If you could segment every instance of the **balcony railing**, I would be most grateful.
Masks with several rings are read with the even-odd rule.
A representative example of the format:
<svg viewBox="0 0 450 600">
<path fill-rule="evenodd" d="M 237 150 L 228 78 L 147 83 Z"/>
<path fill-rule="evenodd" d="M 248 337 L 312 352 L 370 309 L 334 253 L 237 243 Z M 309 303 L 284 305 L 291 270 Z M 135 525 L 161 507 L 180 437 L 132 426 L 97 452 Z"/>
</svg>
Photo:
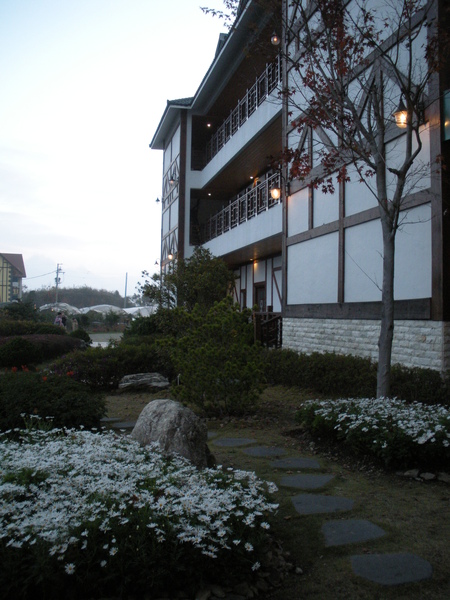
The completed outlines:
<svg viewBox="0 0 450 600">
<path fill-rule="evenodd" d="M 281 199 L 273 199 L 270 193 L 271 189 L 280 187 L 280 173 L 274 173 L 264 181 L 257 184 L 251 189 L 240 195 L 227 206 L 217 213 L 209 218 L 205 226 L 202 238 L 204 243 L 221 235 L 278 204 Z"/>
<path fill-rule="evenodd" d="M 214 134 L 207 145 L 206 152 L 206 164 L 208 164 L 213 158 L 257 109 L 260 104 L 270 95 L 281 81 L 281 60 L 279 56 L 275 62 L 267 65 L 264 71 L 257 79 L 254 85 L 248 89 L 244 97 L 239 101 L 237 105 Z"/>
</svg>

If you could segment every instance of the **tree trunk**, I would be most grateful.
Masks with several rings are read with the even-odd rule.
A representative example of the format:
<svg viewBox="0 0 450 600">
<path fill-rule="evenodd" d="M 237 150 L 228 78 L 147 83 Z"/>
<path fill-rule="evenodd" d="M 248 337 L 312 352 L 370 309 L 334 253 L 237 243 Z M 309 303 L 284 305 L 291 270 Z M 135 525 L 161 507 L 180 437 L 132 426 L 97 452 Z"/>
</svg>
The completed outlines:
<svg viewBox="0 0 450 600">
<path fill-rule="evenodd" d="M 393 231 L 386 213 L 381 218 L 382 222 L 383 240 L 383 276 L 380 331 L 378 345 L 377 398 L 390 396 L 390 380 L 391 360 L 394 326 L 394 271 L 395 249 L 395 230 Z"/>
</svg>

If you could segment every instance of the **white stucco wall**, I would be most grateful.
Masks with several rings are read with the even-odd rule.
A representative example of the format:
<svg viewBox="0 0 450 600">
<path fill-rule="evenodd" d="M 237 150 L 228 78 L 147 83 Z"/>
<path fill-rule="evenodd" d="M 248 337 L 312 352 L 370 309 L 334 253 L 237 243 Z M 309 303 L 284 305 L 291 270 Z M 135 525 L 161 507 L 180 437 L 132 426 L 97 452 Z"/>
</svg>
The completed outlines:
<svg viewBox="0 0 450 600">
<path fill-rule="evenodd" d="M 332 303 L 337 302 L 338 260 L 338 232 L 326 235 L 297 244 L 289 246 L 287 250 L 287 304 L 326 303 Z"/>
</svg>

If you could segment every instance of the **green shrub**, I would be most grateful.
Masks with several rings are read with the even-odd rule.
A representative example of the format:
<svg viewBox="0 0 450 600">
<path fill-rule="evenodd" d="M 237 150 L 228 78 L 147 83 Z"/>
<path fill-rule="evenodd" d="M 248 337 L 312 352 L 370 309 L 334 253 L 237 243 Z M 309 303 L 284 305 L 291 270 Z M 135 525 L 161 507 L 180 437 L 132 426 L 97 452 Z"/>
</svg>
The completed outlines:
<svg viewBox="0 0 450 600">
<path fill-rule="evenodd" d="M 79 339 L 83 341 L 88 345 L 92 345 L 92 340 L 87 332 L 83 329 L 77 329 L 68 334 L 73 338 Z"/>
<path fill-rule="evenodd" d="M 88 428 L 98 426 L 105 411 L 105 403 L 101 396 L 92 394 L 88 387 L 78 382 L 74 381 L 69 374 L 63 377 L 27 372 L 7 372 L 0 377 L 0 427 L 2 431 L 24 426 L 24 415 L 35 415 L 45 419 L 52 417 L 52 424 L 56 427 L 75 427 L 84 426 Z"/>
<path fill-rule="evenodd" d="M 369 359 L 350 355 L 341 355 L 333 353 L 324 353 L 300 354 L 288 349 L 264 350 L 264 357 L 268 381 L 273 384 L 298 387 L 315 393 L 332 397 L 346 397 L 358 398 L 375 397 L 376 393 L 377 364 Z M 408 402 L 418 401 L 428 404 L 450 405 L 450 377 L 442 378 L 438 371 L 421 368 L 410 368 L 400 365 L 393 365 L 391 372 L 391 396 L 400 398 Z"/>
<path fill-rule="evenodd" d="M 265 351 L 265 360 L 267 367 L 267 376 L 269 381 L 275 384 L 290 386 L 295 386 L 329 396 L 342 396 L 365 397 L 374 395 L 376 391 L 376 365 L 369 359 L 347 355 L 340 355 L 333 353 L 324 353 L 300 354 L 288 349 Z"/>
<path fill-rule="evenodd" d="M 71 353 L 52 363 L 49 367 L 51 372 L 62 375 L 68 372 L 73 372 L 74 379 L 85 383 L 92 389 L 115 389 L 124 375 L 148 372 L 158 372 L 168 378 L 172 378 L 174 374 L 169 346 L 163 342 L 155 342 L 151 345 L 147 344 L 134 345 L 120 344 L 116 347 L 101 348 L 97 347 Z"/>
<path fill-rule="evenodd" d="M 6 319 L 34 321 L 42 321 L 42 314 L 36 309 L 34 304 L 30 302 L 10 302 L 12 303 L 4 304 L 0 309 L 0 321 L 4 318 Z"/>
<path fill-rule="evenodd" d="M 17 337 L 8 338 L 6 342 L 0 345 L 0 367 L 11 367 L 30 366 L 42 362 L 43 357 L 38 346 L 25 338 Z"/>
<path fill-rule="evenodd" d="M 421 368 L 408 368 L 397 364 L 392 366 L 391 373 L 391 396 L 400 398 L 410 402 L 418 401 L 427 404 L 437 404 L 450 405 L 450 379 L 441 377 L 440 373 L 436 370 Z"/>
<path fill-rule="evenodd" d="M 260 393 L 260 387 L 263 377 L 263 363 L 259 347 L 253 345 L 253 327 L 247 311 L 242 312 L 228 298 L 212 307 L 206 316 L 195 310 L 191 315 L 193 325 L 189 333 L 177 342 L 174 353 L 176 370 L 180 375 L 180 385 L 173 391 L 177 397 L 194 405 L 206 414 L 241 414 L 254 409 Z"/>
<path fill-rule="evenodd" d="M 178 339 L 184 335 L 189 330 L 192 325 L 192 321 L 187 310 L 180 307 L 170 309 L 159 307 L 157 312 L 147 317 L 138 317 L 131 322 L 130 326 L 124 333 L 124 338 L 138 336 L 167 337 Z"/>
<path fill-rule="evenodd" d="M 36 334 L 43 334 L 66 335 L 66 333 L 64 329 L 58 326 L 48 323 L 28 321 L 7 319 L 0 320 L 0 337 L 18 336 Z"/>
<path fill-rule="evenodd" d="M 44 361 L 50 360 L 79 348 L 82 342 L 67 335 L 59 336 L 61 335 L 46 334 L 40 335 L 39 334 L 10 338 L 0 338 L 0 367 L 17 367 L 26 366 L 30 367 Z"/>
</svg>

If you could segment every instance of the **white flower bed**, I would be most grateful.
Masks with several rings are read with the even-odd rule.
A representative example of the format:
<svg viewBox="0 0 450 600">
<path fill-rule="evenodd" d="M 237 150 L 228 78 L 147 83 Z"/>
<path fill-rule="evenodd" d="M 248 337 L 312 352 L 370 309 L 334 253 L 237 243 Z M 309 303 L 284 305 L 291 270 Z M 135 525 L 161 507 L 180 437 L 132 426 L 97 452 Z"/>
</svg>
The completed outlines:
<svg viewBox="0 0 450 600">
<path fill-rule="evenodd" d="M 230 550 L 248 541 L 248 533 L 268 526 L 262 516 L 275 511 L 278 506 L 266 500 L 266 493 L 276 491 L 276 485 L 260 481 L 254 473 L 239 471 L 222 472 L 219 468 L 200 471 L 183 459 L 177 458 L 169 461 L 162 456 L 157 446 L 143 448 L 129 437 L 119 437 L 112 433 L 98 433 L 71 430 L 66 432 L 34 432 L 19 442 L 9 441 L 5 435 L 0 436 L 0 538 L 14 549 L 44 541 L 52 556 L 57 556 L 68 575 L 75 573 L 77 566 L 65 556 L 69 548 L 85 549 L 89 541 L 89 532 L 85 524 L 97 524 L 105 540 L 100 566 L 105 567 L 109 558 L 121 551 L 117 533 L 130 517 L 130 507 L 134 512 L 141 509 L 147 522 L 141 523 L 158 542 L 164 543 L 169 525 L 172 538 L 174 529 L 180 543 L 194 546 L 207 556 L 215 558 L 221 550 Z M 244 549 L 250 553 L 253 547 L 248 542 Z"/>
<path fill-rule="evenodd" d="M 396 399 L 380 398 L 378 399 L 346 399 L 317 401 L 310 401 L 304 406 L 313 406 L 315 415 L 321 417 L 334 424 L 334 428 L 339 435 L 345 437 L 351 434 L 365 434 L 374 446 L 375 451 L 377 446 L 383 449 L 387 448 L 390 435 L 394 432 L 401 433 L 409 443 L 418 446 L 432 445 L 441 447 L 444 451 L 450 447 L 450 412 L 448 408 L 440 405 L 429 406 L 418 402 L 409 403 Z"/>
<path fill-rule="evenodd" d="M 377 430 L 384 427 L 388 423 L 392 424 L 405 433 L 414 442 L 421 445 L 428 441 L 435 442 L 437 437 L 442 438 L 442 444 L 447 448 L 450 444 L 450 410 L 440 405 L 430 406 L 415 402 L 408 404 L 395 398 L 391 399 L 379 398 L 381 399 L 346 399 L 309 402 L 318 406 L 314 413 L 326 417 L 336 417 L 337 421 L 336 429 L 349 431 L 357 428 Z"/>
</svg>

